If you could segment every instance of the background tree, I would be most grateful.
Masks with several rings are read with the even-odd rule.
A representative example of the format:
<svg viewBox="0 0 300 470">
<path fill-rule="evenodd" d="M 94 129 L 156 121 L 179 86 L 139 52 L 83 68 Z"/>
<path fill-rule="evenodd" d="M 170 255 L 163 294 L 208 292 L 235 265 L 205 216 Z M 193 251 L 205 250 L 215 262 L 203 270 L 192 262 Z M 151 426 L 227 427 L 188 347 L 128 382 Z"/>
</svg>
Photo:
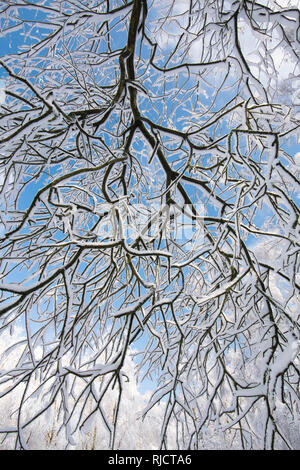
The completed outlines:
<svg viewBox="0 0 300 470">
<path fill-rule="evenodd" d="M 94 420 L 105 428 L 111 449 L 119 446 L 117 425 L 122 418 L 122 398 L 130 384 L 124 365 L 132 349 L 140 379 L 151 378 L 156 385 L 142 416 L 162 407 L 157 426 L 161 448 L 200 448 L 207 436 L 221 436 L 241 449 L 299 447 L 299 435 L 291 433 L 289 423 L 299 421 L 299 276 L 298 142 L 299 130 L 299 4 L 291 0 L 235 1 L 183 0 L 168 1 L 135 0 L 15 2 L 0 0 L 2 41 L 11 42 L 11 51 L 0 58 L 0 67 L 6 95 L 0 114 L 1 174 L 1 283 L 0 326 L 4 339 L 8 330 L 17 340 L 8 345 L 1 361 L 18 351 L 18 360 L 0 373 L 0 404 L 14 393 L 19 397 L 13 425 L 2 424 L 3 438 L 14 436 L 16 449 L 29 447 L 28 429 L 49 412 L 57 416 L 61 446 L 76 445 L 77 433 Z M 21 341 L 15 335 L 16 326 L 26 333 Z M 114 402 L 112 414 L 106 405 L 108 397 Z"/>
</svg>

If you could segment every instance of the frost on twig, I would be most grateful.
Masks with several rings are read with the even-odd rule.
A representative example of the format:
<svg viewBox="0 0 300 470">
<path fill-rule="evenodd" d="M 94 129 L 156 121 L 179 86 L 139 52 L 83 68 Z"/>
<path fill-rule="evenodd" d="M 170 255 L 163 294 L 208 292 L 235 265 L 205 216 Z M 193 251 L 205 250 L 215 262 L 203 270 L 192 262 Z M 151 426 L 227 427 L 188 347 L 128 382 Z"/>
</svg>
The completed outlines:
<svg viewBox="0 0 300 470">
<path fill-rule="evenodd" d="M 274 449 L 299 448 L 299 431 L 296 427 L 299 411 L 299 177 L 300 72 L 299 7 L 297 0 L 231 1 L 178 0 L 50 1 L 16 3 L 0 0 L 1 45 L 0 72 L 0 400 L 0 446 L 18 448 L 151 448 L 205 448 Z"/>
</svg>

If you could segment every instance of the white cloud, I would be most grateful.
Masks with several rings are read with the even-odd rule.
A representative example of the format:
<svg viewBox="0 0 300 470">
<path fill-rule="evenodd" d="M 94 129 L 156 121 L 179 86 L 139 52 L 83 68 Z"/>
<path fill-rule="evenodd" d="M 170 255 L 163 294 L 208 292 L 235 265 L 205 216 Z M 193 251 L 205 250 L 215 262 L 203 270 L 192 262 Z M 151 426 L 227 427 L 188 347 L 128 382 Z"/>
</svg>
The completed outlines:
<svg viewBox="0 0 300 470">
<path fill-rule="evenodd" d="M 296 156 L 294 157 L 296 165 L 300 166 L 300 152 L 298 152 L 294 155 Z"/>
</svg>

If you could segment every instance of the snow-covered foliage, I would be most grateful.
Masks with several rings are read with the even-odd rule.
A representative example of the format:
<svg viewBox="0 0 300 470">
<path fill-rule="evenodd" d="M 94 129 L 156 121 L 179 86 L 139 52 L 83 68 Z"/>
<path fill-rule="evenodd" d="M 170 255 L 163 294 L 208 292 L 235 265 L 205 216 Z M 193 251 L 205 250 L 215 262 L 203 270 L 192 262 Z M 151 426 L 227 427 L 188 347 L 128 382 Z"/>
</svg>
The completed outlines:
<svg viewBox="0 0 300 470">
<path fill-rule="evenodd" d="M 0 1 L 0 46 L 6 44 L 0 59 L 0 329 L 1 351 L 0 390 L 1 446 L 20 448 L 196 448 L 291 449 L 300 448 L 299 423 L 299 182 L 300 76 L 300 4 L 294 0 L 165 0 L 105 0 L 18 2 Z M 152 380 L 152 390 L 143 394 L 137 384 Z"/>
</svg>

